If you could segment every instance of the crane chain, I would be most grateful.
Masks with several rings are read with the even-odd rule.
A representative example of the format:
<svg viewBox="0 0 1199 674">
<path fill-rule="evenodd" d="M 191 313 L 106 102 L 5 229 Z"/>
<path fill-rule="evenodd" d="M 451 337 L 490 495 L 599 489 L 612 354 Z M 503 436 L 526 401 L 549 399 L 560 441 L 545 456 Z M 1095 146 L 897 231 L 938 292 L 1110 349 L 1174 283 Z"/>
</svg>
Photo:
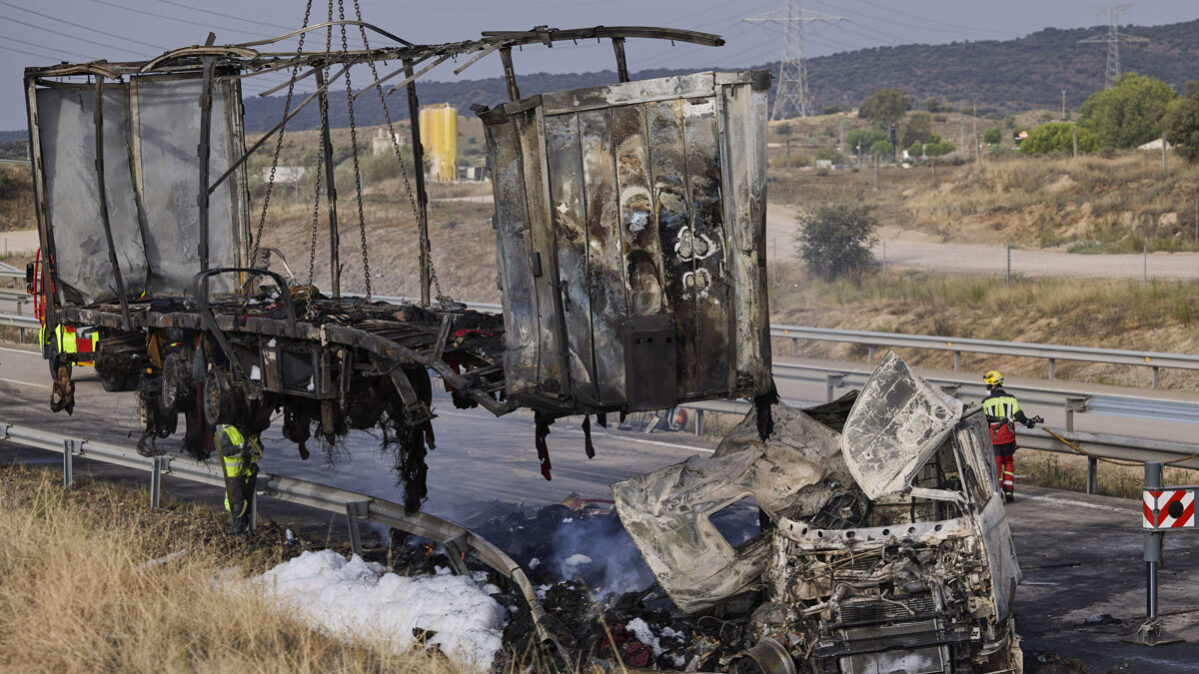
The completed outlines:
<svg viewBox="0 0 1199 674">
<path fill-rule="evenodd" d="M 345 73 L 345 78 L 347 90 L 347 110 L 349 115 L 357 208 L 359 221 L 360 243 L 363 266 L 366 298 L 369 303 L 372 299 L 372 288 L 368 252 L 361 180 L 355 116 L 353 101 L 353 90 L 350 77 L 350 71 L 348 66 Z M 337 0 L 342 46 L 342 53 L 348 56 L 348 44 L 345 25 L 344 0 Z"/>
<path fill-rule="evenodd" d="M 314 277 L 316 245 L 319 223 L 320 200 L 324 162 L 323 152 L 318 154 L 314 189 L 313 212 L 311 235 L 309 245 L 309 259 L 308 276 L 306 285 L 312 286 Z M 322 119 L 326 116 L 322 110 Z"/>
<path fill-rule="evenodd" d="M 253 239 L 254 245 L 250 260 L 250 267 L 256 266 L 259 255 L 266 217 L 268 212 L 277 170 L 280 155 L 286 131 L 285 123 L 277 138 L 259 222 Z M 300 67 L 299 60 L 302 55 L 304 40 L 308 33 L 304 32 L 299 37 L 296 55 L 297 62 L 291 72 L 291 79 L 288 88 L 283 116 L 286 120 L 292 104 L 296 78 Z M 307 1 L 302 28 L 307 28 L 309 22 L 312 5 L 312 0 Z"/>
<path fill-rule="evenodd" d="M 419 222 L 420 216 L 419 209 L 404 161 L 387 103 L 381 85 L 377 83 L 375 86 L 385 118 L 389 136 L 403 180 L 405 191 L 408 197 L 415 221 Z M 428 237 L 421 237 L 420 246 L 429 264 L 430 279 L 436 291 L 438 301 L 444 305 L 454 304 L 454 300 L 442 290 L 433 262 L 430 243 Z M 369 43 L 365 28 L 361 23 L 362 17 L 358 0 L 352 0 L 356 19 L 359 23 L 359 29 L 365 52 L 370 52 Z M 374 82 L 379 80 L 377 69 L 373 60 L 367 60 Z M 414 170 L 423 170 L 423 167 L 414 166 Z M 415 137 L 413 142 L 420 142 Z"/>
</svg>

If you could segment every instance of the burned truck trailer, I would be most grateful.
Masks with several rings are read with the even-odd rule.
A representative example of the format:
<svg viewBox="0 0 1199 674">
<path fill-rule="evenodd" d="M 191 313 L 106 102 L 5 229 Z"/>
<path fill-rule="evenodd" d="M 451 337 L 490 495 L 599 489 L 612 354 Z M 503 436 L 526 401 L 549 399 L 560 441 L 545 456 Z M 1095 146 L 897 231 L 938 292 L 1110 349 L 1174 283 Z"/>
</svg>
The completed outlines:
<svg viewBox="0 0 1199 674">
<path fill-rule="evenodd" d="M 94 361 L 106 389 L 137 389 L 146 453 L 186 419 L 185 448 L 200 457 L 211 452 L 212 426 L 232 422 L 259 433 L 282 410 L 284 436 L 301 445 L 313 434 L 331 443 L 350 429 L 382 425 L 386 442 L 396 443 L 407 508 L 415 511 L 424 496 L 424 452 L 433 445 L 430 371 L 440 377 L 460 407 L 481 406 L 500 416 L 522 406 L 536 410 L 543 472 L 549 477 L 543 427 L 563 415 L 622 413 L 717 397 L 762 398 L 771 388 L 764 264 L 766 73 L 708 73 L 630 82 L 624 55 L 624 39 L 644 37 L 718 46 L 717 35 L 639 27 L 485 33 L 481 40 L 418 46 L 360 21 L 332 21 L 274 39 L 233 45 L 183 47 L 146 62 L 66 64 L 26 70 L 25 79 L 41 250 L 31 277 L 53 379 L 52 408 L 71 412 L 74 403 L 71 365 L 82 358 L 62 343 L 60 326 L 94 328 L 99 336 Z M 332 86 L 356 64 L 370 65 L 373 84 L 345 96 L 352 126 L 355 97 L 376 93 L 395 137 L 383 81 L 403 77 L 391 90 L 407 87 L 409 112 L 418 108 L 413 81 L 447 59 L 465 57 L 457 72 L 497 51 L 504 64 L 510 101 L 482 108 L 493 176 L 503 315 L 468 310 L 441 292 L 430 260 L 423 172 L 408 178 L 398 144 L 393 146 L 418 225 L 421 246 L 407 262 L 421 274 L 421 302 L 373 300 L 360 186 L 357 194 L 366 297 L 342 294 L 336 191 L 326 188 L 330 286 L 322 293 L 312 279 L 317 221 L 314 213 L 308 280 L 300 280 L 262 243 L 271 183 L 261 206 L 251 203 L 245 159 L 274 143 L 273 177 L 288 120 L 314 100 L 321 107 L 322 141 L 317 176 L 333 183 L 333 155 L 326 111 Z M 614 44 L 619 82 L 607 86 L 521 98 L 512 64 L 514 46 L 606 38 Z M 242 116 L 242 83 L 259 73 L 290 73 L 284 119 L 248 147 Z M 342 29 L 341 51 L 304 51 L 303 40 L 310 31 Z M 310 75 L 318 90 L 293 108 L 294 83 Z M 410 117 L 415 165 L 422 166 L 418 118 Z M 299 37 L 295 51 L 268 51 L 282 39 Z M 358 29 L 363 46 L 348 48 L 345 27 Z M 383 36 L 390 46 L 371 48 L 367 31 Z M 403 65 L 385 76 L 375 69 L 384 61 Z"/>
</svg>

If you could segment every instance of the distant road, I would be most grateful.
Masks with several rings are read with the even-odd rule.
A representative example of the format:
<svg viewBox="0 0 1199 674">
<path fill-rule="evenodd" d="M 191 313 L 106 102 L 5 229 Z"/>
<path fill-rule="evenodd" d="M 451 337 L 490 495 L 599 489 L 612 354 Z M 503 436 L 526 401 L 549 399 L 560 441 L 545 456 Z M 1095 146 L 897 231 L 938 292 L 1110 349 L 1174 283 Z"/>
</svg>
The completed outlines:
<svg viewBox="0 0 1199 674">
<path fill-rule="evenodd" d="M 885 258 L 890 269 L 915 269 L 943 272 L 988 275 L 1004 274 L 1006 269 L 1006 249 L 1002 246 L 936 242 L 927 234 L 888 227 L 881 232 L 880 243 L 872 249 L 876 260 L 880 262 Z M 1011 254 L 1012 274 L 1027 277 L 1057 276 L 1061 277 L 1138 279 L 1143 277 L 1145 261 L 1141 254 L 1107 254 L 1101 255 L 1075 254 L 1054 250 L 1033 249 L 1012 249 Z M 1149 253 L 1147 261 L 1149 278 L 1188 280 L 1199 278 L 1199 253 Z M 794 210 L 791 206 L 769 205 L 767 217 L 767 245 L 778 247 L 778 255 L 784 259 L 794 259 L 793 235 L 796 230 Z"/>
</svg>

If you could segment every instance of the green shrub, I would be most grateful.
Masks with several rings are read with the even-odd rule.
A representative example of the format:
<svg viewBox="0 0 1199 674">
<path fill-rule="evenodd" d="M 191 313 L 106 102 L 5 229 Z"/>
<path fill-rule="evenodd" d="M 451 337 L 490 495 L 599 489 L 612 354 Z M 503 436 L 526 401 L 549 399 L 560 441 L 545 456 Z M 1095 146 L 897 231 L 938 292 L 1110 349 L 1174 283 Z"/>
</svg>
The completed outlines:
<svg viewBox="0 0 1199 674">
<path fill-rule="evenodd" d="M 878 241 L 874 235 L 878 223 L 873 213 L 873 206 L 857 202 L 840 201 L 821 204 L 808 214 L 799 216 L 800 229 L 796 231 L 795 240 L 797 254 L 813 273 L 829 282 L 844 275 L 860 278 L 861 272 L 874 260 L 870 248 Z"/>
</svg>

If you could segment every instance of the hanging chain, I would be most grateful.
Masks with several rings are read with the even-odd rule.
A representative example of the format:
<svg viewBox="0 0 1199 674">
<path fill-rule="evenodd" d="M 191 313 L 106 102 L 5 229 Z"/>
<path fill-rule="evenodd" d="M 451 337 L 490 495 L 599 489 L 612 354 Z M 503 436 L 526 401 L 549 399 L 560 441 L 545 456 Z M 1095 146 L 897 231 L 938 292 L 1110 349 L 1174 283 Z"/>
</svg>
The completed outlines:
<svg viewBox="0 0 1199 674">
<path fill-rule="evenodd" d="M 354 108 L 353 103 L 353 91 L 350 75 L 350 69 L 347 64 L 345 75 L 347 91 L 347 110 L 349 115 L 357 208 L 359 220 L 360 242 L 364 274 L 366 298 L 369 303 L 372 299 L 371 276 L 368 255 L 367 242 L 359 159 Z M 348 45 L 345 25 L 344 0 L 338 0 L 338 11 L 341 31 L 342 53 L 348 58 Z"/>
<path fill-rule="evenodd" d="M 319 153 L 316 169 L 316 173 L 314 189 L 313 212 L 311 235 L 309 245 L 309 262 L 307 284 L 310 287 L 313 283 L 315 263 L 316 245 L 319 222 L 320 200 L 324 162 L 323 153 Z M 324 112 L 322 109 L 322 117 L 324 117 Z"/>
<path fill-rule="evenodd" d="M 268 211 L 280 155 L 286 131 L 286 123 L 278 134 L 266 188 L 263 205 L 258 225 L 253 239 L 254 245 L 250 261 L 250 266 L 255 267 L 259 255 L 265 222 Z M 297 80 L 306 32 L 300 34 L 296 54 L 296 63 L 291 70 L 291 80 L 288 87 L 283 118 L 287 119 L 293 99 L 294 88 Z M 308 0 L 304 17 L 302 28 L 307 28 L 313 0 Z"/>
<path fill-rule="evenodd" d="M 318 155 L 314 193 L 313 216 L 309 252 L 309 268 L 307 285 L 312 286 L 314 277 L 316 246 L 319 224 L 319 218 L 321 187 L 321 178 L 324 167 L 324 154 L 323 149 Z M 325 82 L 328 82 L 328 59 L 331 49 L 332 29 L 331 24 L 327 29 L 325 52 L 326 59 L 321 66 Z M 321 96 L 319 106 L 322 130 L 328 127 L 328 113 L 326 96 Z M 333 0 L 329 0 L 328 21 L 332 21 Z M 333 190 L 329 190 L 330 198 Z"/>
<path fill-rule="evenodd" d="M 388 132 L 403 180 L 404 187 L 416 221 L 420 221 L 420 213 L 399 144 L 398 138 L 381 85 L 376 83 L 375 87 L 385 116 Z M 420 245 L 428 262 L 430 279 L 436 291 L 438 301 L 444 305 L 453 303 L 453 299 L 442 290 L 433 262 L 430 243 L 428 237 L 421 237 Z M 358 0 L 353 0 L 356 19 L 359 23 L 359 28 L 365 51 L 369 52 L 370 48 L 365 28 L 361 23 L 362 17 Z M 374 60 L 367 58 L 373 80 L 378 82 L 379 78 Z M 423 170 L 423 167 L 414 166 L 414 170 Z M 414 137 L 413 142 L 421 142 Z M 409 123 L 415 123 L 414 119 Z"/>
</svg>

